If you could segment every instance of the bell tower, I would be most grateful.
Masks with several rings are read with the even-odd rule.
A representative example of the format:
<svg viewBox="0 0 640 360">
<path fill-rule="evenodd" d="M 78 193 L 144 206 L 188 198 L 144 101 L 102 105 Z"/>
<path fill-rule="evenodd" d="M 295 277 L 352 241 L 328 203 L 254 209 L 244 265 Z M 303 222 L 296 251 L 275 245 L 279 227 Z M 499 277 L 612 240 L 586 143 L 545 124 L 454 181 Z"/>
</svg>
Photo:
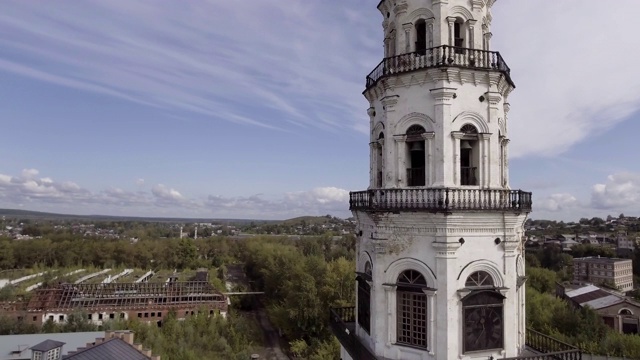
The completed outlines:
<svg viewBox="0 0 640 360">
<path fill-rule="evenodd" d="M 515 87 L 507 65 L 499 53 L 491 49 L 491 9 L 496 0 L 383 0 L 377 5 L 383 17 L 384 59 L 367 77 L 364 95 L 370 104 L 370 178 L 368 190 L 350 193 L 350 208 L 357 222 L 357 306 L 353 309 L 335 309 L 332 313 L 332 327 L 338 321 L 348 328 L 347 335 L 333 328 L 342 345 L 342 359 L 482 359 L 518 357 L 525 348 L 524 265 L 522 245 L 523 224 L 531 208 L 531 193 L 510 189 L 508 173 L 508 96 Z"/>
</svg>

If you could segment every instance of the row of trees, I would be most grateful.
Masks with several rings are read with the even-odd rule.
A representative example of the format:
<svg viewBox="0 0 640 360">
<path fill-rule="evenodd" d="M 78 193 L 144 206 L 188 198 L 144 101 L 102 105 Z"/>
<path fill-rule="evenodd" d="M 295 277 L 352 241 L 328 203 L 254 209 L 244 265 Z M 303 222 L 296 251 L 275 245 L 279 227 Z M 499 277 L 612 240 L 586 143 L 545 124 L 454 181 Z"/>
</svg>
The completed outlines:
<svg viewBox="0 0 640 360">
<path fill-rule="evenodd" d="M 213 240 L 209 239 L 175 239 L 143 240 L 133 243 L 128 240 L 110 240 L 100 239 L 66 240 L 55 241 L 44 238 L 20 241 L 0 238 L 0 270 L 31 268 L 37 265 L 44 267 L 63 267 L 84 266 L 107 267 L 124 267 L 148 269 L 153 268 L 179 269 L 218 266 L 229 256 L 231 240 L 221 238 Z"/>
</svg>

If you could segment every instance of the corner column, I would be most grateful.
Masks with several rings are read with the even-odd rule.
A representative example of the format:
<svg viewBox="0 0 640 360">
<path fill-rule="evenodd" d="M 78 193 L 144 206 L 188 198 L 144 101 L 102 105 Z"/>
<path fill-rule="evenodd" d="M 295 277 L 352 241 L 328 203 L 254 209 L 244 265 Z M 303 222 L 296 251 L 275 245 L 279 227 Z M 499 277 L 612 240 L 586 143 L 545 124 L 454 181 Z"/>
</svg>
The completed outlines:
<svg viewBox="0 0 640 360">
<path fill-rule="evenodd" d="M 460 146 L 461 140 L 465 133 L 458 131 L 450 133 L 454 141 L 453 148 L 453 167 L 454 165 L 453 172 L 453 186 L 457 186 L 461 185 L 460 162 Z"/>
<path fill-rule="evenodd" d="M 403 26 L 405 42 L 405 53 L 410 53 L 411 51 L 411 30 L 414 24 L 410 23 L 406 23 L 401 26 Z"/>
<path fill-rule="evenodd" d="M 425 168 L 427 173 L 425 175 L 425 186 L 431 186 L 434 182 L 434 176 L 433 153 L 433 140 L 435 136 L 435 132 L 430 132 L 422 134 L 422 138 L 424 139 L 425 143 Z"/>
<path fill-rule="evenodd" d="M 396 181 L 394 185 L 399 188 L 403 187 L 406 183 L 406 153 L 405 149 L 406 139 L 406 135 L 393 135 L 395 142 L 397 165 L 395 170 L 397 175 L 395 177 Z"/>
<path fill-rule="evenodd" d="M 453 141 L 443 136 L 435 136 L 434 142 L 434 173 L 432 186 L 437 187 L 450 187 L 454 185 L 452 169 L 444 166 L 450 162 L 450 157 L 453 152 Z M 436 134 L 446 134 L 450 128 L 451 118 L 451 105 L 457 89 L 448 87 L 432 88 L 430 92 L 435 101 L 434 104 L 434 130 Z"/>
</svg>

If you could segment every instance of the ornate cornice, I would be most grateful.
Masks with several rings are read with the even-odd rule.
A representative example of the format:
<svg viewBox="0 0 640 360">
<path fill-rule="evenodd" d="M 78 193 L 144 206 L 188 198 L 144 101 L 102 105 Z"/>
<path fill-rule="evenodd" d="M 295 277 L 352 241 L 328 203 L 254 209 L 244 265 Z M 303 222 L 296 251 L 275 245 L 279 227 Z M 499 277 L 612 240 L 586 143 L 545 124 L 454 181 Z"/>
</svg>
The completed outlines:
<svg viewBox="0 0 640 360">
<path fill-rule="evenodd" d="M 485 0 L 472 0 L 472 9 L 473 11 L 480 10 L 485 6 Z"/>
</svg>

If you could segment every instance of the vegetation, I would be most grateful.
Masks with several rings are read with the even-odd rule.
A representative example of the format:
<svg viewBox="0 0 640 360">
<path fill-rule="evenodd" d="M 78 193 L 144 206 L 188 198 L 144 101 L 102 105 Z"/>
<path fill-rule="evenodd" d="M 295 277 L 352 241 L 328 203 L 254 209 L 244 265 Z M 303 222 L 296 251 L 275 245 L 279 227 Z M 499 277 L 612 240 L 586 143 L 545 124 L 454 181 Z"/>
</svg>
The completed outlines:
<svg viewBox="0 0 640 360">
<path fill-rule="evenodd" d="M 299 358 L 318 359 L 339 359 L 339 345 L 328 328 L 330 307 L 351 305 L 355 303 L 354 270 L 355 237 L 351 237 L 342 243 L 334 243 L 328 238 L 303 240 L 293 243 L 285 240 L 277 241 L 249 241 L 241 244 L 241 259 L 245 264 L 247 276 L 255 282 L 255 288 L 265 291 L 264 300 L 271 323 L 278 327 L 291 346 L 291 351 Z"/>
<path fill-rule="evenodd" d="M 528 253 L 527 260 L 527 273 L 528 277 L 526 293 L 527 319 L 528 326 L 543 333 L 579 347 L 585 351 L 595 354 L 633 358 L 640 358 L 640 336 L 620 334 L 607 326 L 595 311 L 589 308 L 576 309 L 566 301 L 555 296 L 556 283 L 567 277 L 563 262 L 566 261 L 566 256 L 553 256 L 549 250 L 538 252 L 539 257 Z M 541 262 L 548 262 L 550 258 L 555 258 L 557 262 L 549 264 L 552 269 L 557 269 L 557 271 L 538 267 Z"/>
</svg>

